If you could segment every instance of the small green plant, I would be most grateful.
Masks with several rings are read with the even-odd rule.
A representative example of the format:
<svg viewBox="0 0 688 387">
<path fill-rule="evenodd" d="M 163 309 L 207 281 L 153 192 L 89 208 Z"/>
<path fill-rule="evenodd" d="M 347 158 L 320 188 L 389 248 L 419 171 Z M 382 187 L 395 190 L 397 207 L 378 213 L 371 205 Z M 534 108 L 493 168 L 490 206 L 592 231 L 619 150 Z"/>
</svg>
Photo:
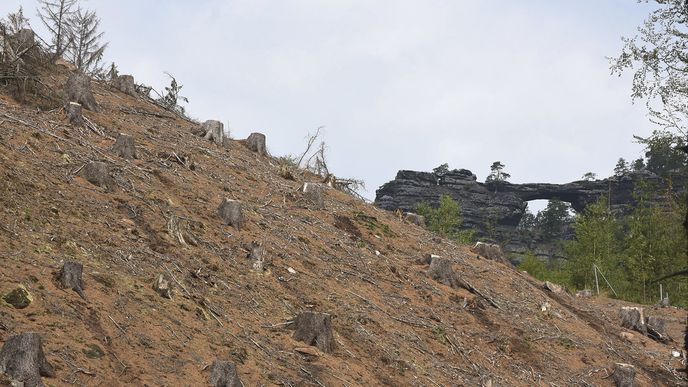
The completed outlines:
<svg viewBox="0 0 688 387">
<path fill-rule="evenodd" d="M 417 206 L 416 212 L 425 217 L 428 228 L 432 231 L 463 244 L 468 244 L 473 242 L 475 238 L 475 229 L 458 230 L 463 221 L 461 215 L 461 208 L 458 202 L 448 195 L 441 195 L 439 201 L 438 207 L 434 208 L 427 202 L 420 202 Z"/>
</svg>

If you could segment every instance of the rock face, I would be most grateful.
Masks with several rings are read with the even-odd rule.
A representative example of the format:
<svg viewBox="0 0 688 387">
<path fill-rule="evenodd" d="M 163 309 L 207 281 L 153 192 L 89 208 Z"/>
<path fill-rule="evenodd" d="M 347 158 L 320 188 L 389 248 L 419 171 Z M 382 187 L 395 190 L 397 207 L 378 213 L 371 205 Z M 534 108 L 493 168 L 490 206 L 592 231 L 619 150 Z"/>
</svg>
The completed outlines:
<svg viewBox="0 0 688 387">
<path fill-rule="evenodd" d="M 463 222 L 462 229 L 474 229 L 478 237 L 484 238 L 491 234 L 488 230 L 492 230 L 496 240 L 502 244 L 505 251 L 511 253 L 525 252 L 528 241 L 520 240 L 516 229 L 525 212 L 528 201 L 542 199 L 556 199 L 570 203 L 575 211 L 580 212 L 603 195 L 611 194 L 612 208 L 619 211 L 626 211 L 634 205 L 633 193 L 635 188 L 641 180 L 661 187 L 666 185 L 661 177 L 648 171 L 639 171 L 630 173 L 620 178 L 591 181 L 576 181 L 564 184 L 533 183 L 525 184 L 497 183 L 480 183 L 471 171 L 464 169 L 450 171 L 442 175 L 437 175 L 431 172 L 420 172 L 405 170 L 399 171 L 395 179 L 385 184 L 376 191 L 375 206 L 392 211 L 399 209 L 403 211 L 414 212 L 419 202 L 425 201 L 434 206 L 438 205 L 440 196 L 444 194 L 449 195 L 461 205 Z M 673 189 L 682 192 L 686 179 L 676 176 L 673 181 Z M 661 195 L 663 189 L 656 189 L 657 194 Z"/>
</svg>

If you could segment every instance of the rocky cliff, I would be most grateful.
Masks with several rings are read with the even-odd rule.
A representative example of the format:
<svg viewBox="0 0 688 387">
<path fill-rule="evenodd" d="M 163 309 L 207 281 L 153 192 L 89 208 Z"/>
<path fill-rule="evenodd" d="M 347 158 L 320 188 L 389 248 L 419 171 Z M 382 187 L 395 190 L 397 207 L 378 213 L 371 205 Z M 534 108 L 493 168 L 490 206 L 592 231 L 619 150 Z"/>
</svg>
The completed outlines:
<svg viewBox="0 0 688 387">
<path fill-rule="evenodd" d="M 578 181 L 562 184 L 539 183 L 515 184 L 505 182 L 493 183 L 480 183 L 470 170 L 461 169 L 450 171 L 443 175 L 437 175 L 433 173 L 403 170 L 398 172 L 395 179 L 385 184 L 376 191 L 375 205 L 386 210 L 400 210 L 413 212 L 419 202 L 426 201 L 437 206 L 440 195 L 447 194 L 461 204 L 463 221 L 461 229 L 474 229 L 479 237 L 495 239 L 507 246 L 507 251 L 514 253 L 523 252 L 528 249 L 528 241 L 523 240 L 516 231 L 518 225 L 526 210 L 528 201 L 542 199 L 557 199 L 569 203 L 576 212 L 580 212 L 603 195 L 610 195 L 612 208 L 621 212 L 626 212 L 634 206 L 634 192 L 641 182 L 650 186 L 655 194 L 654 200 L 659 200 L 670 186 L 677 192 L 685 187 L 685 176 L 675 176 L 672 180 L 672 184 L 654 173 L 647 171 L 638 171 L 629 173 L 621 177 L 590 181 Z"/>
</svg>

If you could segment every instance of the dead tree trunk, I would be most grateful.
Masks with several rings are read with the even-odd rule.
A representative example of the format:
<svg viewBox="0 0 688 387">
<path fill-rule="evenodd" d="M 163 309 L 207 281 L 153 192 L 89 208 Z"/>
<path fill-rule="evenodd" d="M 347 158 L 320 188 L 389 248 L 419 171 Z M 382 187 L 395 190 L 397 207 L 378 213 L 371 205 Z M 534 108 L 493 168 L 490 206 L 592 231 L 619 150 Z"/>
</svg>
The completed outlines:
<svg viewBox="0 0 688 387">
<path fill-rule="evenodd" d="M 234 227 L 238 230 L 242 229 L 243 223 L 243 219 L 242 206 L 241 202 L 232 199 L 224 198 L 218 209 L 218 213 L 219 217 L 223 220 L 225 224 L 230 225 Z"/>
<path fill-rule="evenodd" d="M 128 134 L 119 133 L 114 144 L 112 149 L 114 153 L 123 158 L 129 160 L 136 159 L 137 157 L 134 138 Z"/>
<path fill-rule="evenodd" d="M 172 288 L 170 283 L 164 274 L 160 274 L 154 283 L 153 288 L 162 298 L 172 299 Z"/>
<path fill-rule="evenodd" d="M 250 150 L 259 154 L 260 155 L 267 155 L 266 144 L 266 136 L 261 133 L 251 133 L 245 141 L 247 146 Z"/>
<path fill-rule="evenodd" d="M 134 77 L 131 75 L 120 75 L 113 81 L 113 86 L 120 91 L 126 94 L 133 96 L 137 95 L 136 91 L 136 87 Z"/>
<path fill-rule="evenodd" d="M 304 311 L 297 316 L 294 322 L 296 330 L 293 336 L 295 340 L 304 342 L 309 345 L 314 345 L 322 351 L 328 353 L 333 352 L 335 345 L 331 324 L 331 317 L 329 314 L 310 311 Z"/>
<path fill-rule="evenodd" d="M 634 387 L 635 372 L 635 367 L 629 364 L 620 363 L 616 363 L 612 376 L 616 386 L 619 387 Z"/>
<path fill-rule="evenodd" d="M 216 360 L 211 366 L 211 372 L 210 383 L 211 387 L 243 387 L 243 385 L 238 377 L 235 365 L 232 362 Z"/>
<path fill-rule="evenodd" d="M 666 322 L 663 318 L 652 316 L 646 317 L 645 325 L 647 332 L 648 337 L 660 342 L 666 342 L 670 340 L 666 332 Z"/>
<path fill-rule="evenodd" d="M 114 188 L 114 182 L 109 172 L 109 167 L 107 163 L 98 161 L 92 161 L 87 163 L 82 170 L 82 175 L 86 180 L 92 184 L 102 187 L 109 191 Z"/>
<path fill-rule="evenodd" d="M 256 242 L 252 242 L 251 249 L 249 254 L 249 258 L 252 264 L 252 269 L 258 273 L 262 273 L 265 269 L 266 264 L 265 255 L 265 248 L 262 243 Z"/>
<path fill-rule="evenodd" d="M 82 105 L 76 102 L 68 102 L 65 107 L 65 111 L 68 118 L 71 124 L 75 126 L 82 126 L 83 124 Z"/>
<path fill-rule="evenodd" d="M 34 332 L 29 332 L 10 337 L 5 343 L 0 351 L 0 373 L 6 374 L 12 379 L 19 382 L 22 382 L 25 387 L 44 386 L 41 376 L 50 377 L 54 376 L 54 371 L 52 366 L 48 362 L 44 354 L 42 346 L 42 340 L 39 334 Z"/>
<path fill-rule="evenodd" d="M 78 293 L 82 299 L 86 299 L 85 295 L 83 291 L 84 287 L 82 280 L 83 265 L 81 263 L 72 261 L 65 261 L 64 265 L 57 274 L 57 280 L 60 286 L 65 289 L 71 289 Z"/>
<path fill-rule="evenodd" d="M 220 121 L 212 120 L 206 120 L 195 133 L 200 136 L 204 136 L 204 139 L 213 141 L 216 145 L 222 145 L 224 138 L 224 125 Z"/>
<path fill-rule="evenodd" d="M 66 102 L 76 102 L 82 105 L 86 109 L 93 111 L 98 111 L 98 106 L 91 90 L 91 82 L 89 77 L 82 73 L 74 72 L 70 74 L 66 84 L 66 88 L 65 92 L 69 101 Z"/>
</svg>

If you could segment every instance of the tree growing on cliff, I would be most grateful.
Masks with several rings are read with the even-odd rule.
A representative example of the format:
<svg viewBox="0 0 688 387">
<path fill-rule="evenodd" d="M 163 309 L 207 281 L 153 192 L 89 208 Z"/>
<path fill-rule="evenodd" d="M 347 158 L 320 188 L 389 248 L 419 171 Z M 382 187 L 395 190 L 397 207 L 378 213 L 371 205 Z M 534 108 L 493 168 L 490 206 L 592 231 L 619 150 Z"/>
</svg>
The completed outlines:
<svg viewBox="0 0 688 387">
<path fill-rule="evenodd" d="M 645 146 L 645 157 L 646 159 L 645 168 L 661 176 L 667 176 L 670 172 L 685 169 L 688 165 L 688 155 L 681 150 L 687 145 L 682 137 L 666 130 L 654 130 L 652 135 L 646 138 L 638 136 L 634 136 L 637 143 Z"/>
<path fill-rule="evenodd" d="M 621 177 L 627 174 L 630 170 L 628 164 L 624 158 L 619 158 L 613 172 L 615 177 Z"/>
<path fill-rule="evenodd" d="M 592 181 L 596 180 L 597 175 L 595 173 L 591 172 L 588 172 L 584 174 L 582 178 L 585 181 Z"/>
<path fill-rule="evenodd" d="M 505 165 L 499 161 L 494 161 L 490 168 L 492 170 L 486 179 L 486 183 L 497 182 L 505 182 L 512 176 L 504 171 Z"/>
</svg>

